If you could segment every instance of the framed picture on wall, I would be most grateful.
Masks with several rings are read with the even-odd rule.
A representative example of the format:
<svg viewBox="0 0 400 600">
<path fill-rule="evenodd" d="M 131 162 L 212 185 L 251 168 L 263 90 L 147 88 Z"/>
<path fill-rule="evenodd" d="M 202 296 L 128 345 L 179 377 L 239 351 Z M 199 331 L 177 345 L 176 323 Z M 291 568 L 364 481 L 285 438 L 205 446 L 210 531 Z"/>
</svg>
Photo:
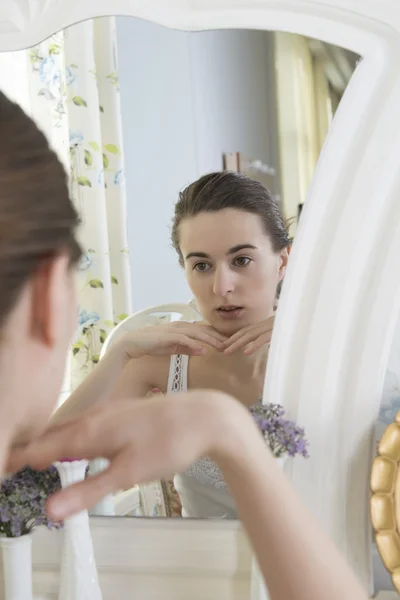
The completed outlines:
<svg viewBox="0 0 400 600">
<path fill-rule="evenodd" d="M 250 158 L 239 152 L 223 153 L 223 170 L 227 170 L 242 173 L 250 178 L 260 182 L 272 193 L 274 194 L 276 199 L 279 201 L 279 197 L 276 196 L 275 183 L 275 170 L 272 166 L 264 164 L 261 160 Z"/>
</svg>

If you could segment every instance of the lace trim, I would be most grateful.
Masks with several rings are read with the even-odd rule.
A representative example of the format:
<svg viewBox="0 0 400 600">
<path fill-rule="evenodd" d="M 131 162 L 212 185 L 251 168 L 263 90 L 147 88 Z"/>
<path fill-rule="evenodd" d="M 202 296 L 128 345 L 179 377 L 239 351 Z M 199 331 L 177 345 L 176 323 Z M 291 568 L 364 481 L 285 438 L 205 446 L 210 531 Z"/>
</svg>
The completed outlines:
<svg viewBox="0 0 400 600">
<path fill-rule="evenodd" d="M 223 476 L 218 466 L 210 458 L 203 458 L 194 462 L 183 474 L 187 476 L 196 478 L 201 483 L 211 485 L 222 490 L 227 490 L 228 488 L 223 478 Z"/>
<path fill-rule="evenodd" d="M 183 355 L 178 353 L 175 358 L 174 366 L 174 370 L 170 393 L 176 393 L 180 392 L 185 391 L 184 388 L 182 375 L 182 371 Z"/>
</svg>

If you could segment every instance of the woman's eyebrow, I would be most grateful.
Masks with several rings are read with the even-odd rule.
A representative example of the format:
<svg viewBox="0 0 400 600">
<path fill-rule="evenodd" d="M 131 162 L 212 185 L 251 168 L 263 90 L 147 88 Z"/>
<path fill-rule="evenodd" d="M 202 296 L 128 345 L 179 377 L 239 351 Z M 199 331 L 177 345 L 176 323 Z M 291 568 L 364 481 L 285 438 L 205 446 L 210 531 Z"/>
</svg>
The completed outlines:
<svg viewBox="0 0 400 600">
<path fill-rule="evenodd" d="M 258 248 L 252 244 L 248 243 L 244 243 L 246 244 L 240 244 L 233 247 L 228 250 L 226 254 L 228 255 L 233 254 L 241 250 L 246 249 L 251 249 L 255 250 Z M 211 259 L 210 255 L 204 252 L 198 251 L 195 251 L 188 253 L 185 257 L 186 260 L 192 257 Z"/>
</svg>

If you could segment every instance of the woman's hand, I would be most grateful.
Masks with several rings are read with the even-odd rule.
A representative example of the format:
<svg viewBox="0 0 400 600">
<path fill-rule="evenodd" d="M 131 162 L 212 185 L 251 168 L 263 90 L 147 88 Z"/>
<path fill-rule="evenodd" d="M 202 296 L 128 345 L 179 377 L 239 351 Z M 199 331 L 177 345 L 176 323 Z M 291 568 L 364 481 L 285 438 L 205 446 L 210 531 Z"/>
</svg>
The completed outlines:
<svg viewBox="0 0 400 600">
<path fill-rule="evenodd" d="M 117 343 L 124 351 L 128 359 L 139 358 L 145 355 L 150 355 L 154 356 L 179 354 L 194 355 L 201 355 L 206 352 L 205 345 L 210 346 L 220 351 L 224 350 L 224 343 L 227 338 L 208 325 L 198 323 L 178 322 L 174 322 L 166 325 L 160 325 L 134 330 L 125 334 Z"/>
<path fill-rule="evenodd" d="M 28 464 L 37 469 L 44 469 L 55 461 L 66 457 L 94 459 L 101 456 L 110 460 L 109 467 L 103 472 L 57 492 L 47 502 L 48 515 L 55 520 L 62 520 L 95 504 L 108 494 L 138 484 L 169 476 L 171 472 L 181 472 L 201 456 L 210 456 L 219 464 L 237 506 L 239 517 L 247 531 L 266 583 L 271 600 L 285 599 L 300 600 L 368 600 L 366 595 L 332 543 L 327 539 L 271 457 L 247 410 L 236 401 L 221 393 L 200 391 L 133 402 L 124 401 L 112 406 L 103 406 L 82 415 L 77 419 L 54 427 L 26 447 L 11 451 L 6 470 L 12 472 Z"/>
<path fill-rule="evenodd" d="M 269 344 L 271 340 L 275 316 L 274 315 L 259 323 L 245 327 L 226 340 L 224 353 L 230 355 L 244 347 L 244 353 L 247 355 L 251 355 L 264 345 Z"/>
<path fill-rule="evenodd" d="M 55 494 L 48 502 L 47 509 L 53 519 L 61 520 L 81 510 L 92 506 L 106 495 L 115 491 L 168 476 L 173 472 L 182 472 L 201 456 L 219 454 L 228 456 L 243 445 L 235 437 L 241 433 L 246 434 L 246 420 L 257 434 L 249 413 L 235 400 L 221 392 L 199 391 L 137 401 L 120 401 L 112 406 L 104 405 L 88 411 L 77 418 L 52 426 L 28 446 L 11 451 L 7 467 L 8 472 L 13 472 L 28 464 L 37 469 L 45 469 L 55 461 L 66 457 L 94 459 L 100 456 L 109 459 L 110 465 L 105 471 Z"/>
</svg>

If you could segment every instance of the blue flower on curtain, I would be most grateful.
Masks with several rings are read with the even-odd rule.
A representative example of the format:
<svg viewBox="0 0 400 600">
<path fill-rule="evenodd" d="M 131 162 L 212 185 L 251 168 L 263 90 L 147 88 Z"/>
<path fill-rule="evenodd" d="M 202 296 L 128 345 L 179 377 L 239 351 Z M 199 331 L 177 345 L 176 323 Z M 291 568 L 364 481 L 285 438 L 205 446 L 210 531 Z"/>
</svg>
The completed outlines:
<svg viewBox="0 0 400 600">
<path fill-rule="evenodd" d="M 75 81 L 76 80 L 76 76 L 74 72 L 73 73 L 72 68 L 76 68 L 75 64 L 74 66 L 70 65 L 72 66 L 66 66 L 65 71 L 65 75 L 66 85 L 68 86 L 72 85 Z"/>
<path fill-rule="evenodd" d="M 73 146 L 80 143 L 84 140 L 84 136 L 83 136 L 82 132 L 78 131 L 70 131 L 69 136 L 69 142 L 70 146 Z"/>
<path fill-rule="evenodd" d="M 41 61 L 40 70 L 40 81 L 47 86 L 59 86 L 61 81 L 60 70 L 60 65 L 58 60 L 56 61 L 51 55 Z"/>
<path fill-rule="evenodd" d="M 100 317 L 100 315 L 96 312 L 89 312 L 84 309 L 83 309 L 79 311 L 78 321 L 80 326 L 85 328 L 90 326 L 99 321 Z"/>
<path fill-rule="evenodd" d="M 104 178 L 104 169 L 101 169 L 98 176 L 98 184 L 102 186 L 104 186 L 105 183 Z"/>
<path fill-rule="evenodd" d="M 121 185 L 124 181 L 124 174 L 123 170 L 118 170 L 114 177 L 114 184 L 117 185 Z"/>
<path fill-rule="evenodd" d="M 91 268 L 94 262 L 92 257 L 90 253 L 90 251 L 89 251 L 82 254 L 78 267 L 79 272 L 80 271 L 85 271 Z"/>
</svg>

